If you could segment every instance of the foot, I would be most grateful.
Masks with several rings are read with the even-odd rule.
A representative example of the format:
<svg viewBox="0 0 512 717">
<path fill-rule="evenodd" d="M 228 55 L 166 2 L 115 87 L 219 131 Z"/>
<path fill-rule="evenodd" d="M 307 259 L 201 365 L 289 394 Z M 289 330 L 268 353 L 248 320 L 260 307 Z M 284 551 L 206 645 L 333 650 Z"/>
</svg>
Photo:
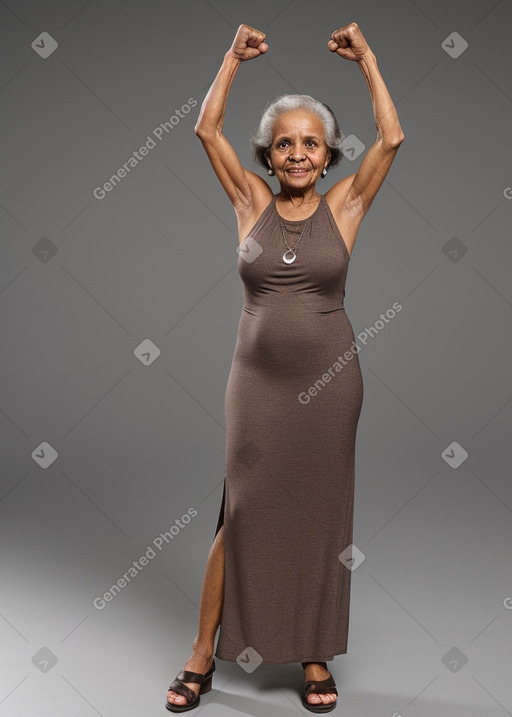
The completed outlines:
<svg viewBox="0 0 512 717">
<path fill-rule="evenodd" d="M 194 651 L 187 661 L 183 669 L 193 671 L 201 674 L 205 674 L 211 668 L 213 660 L 213 654 L 206 656 L 198 652 Z M 171 704 L 175 704 L 181 706 L 187 704 L 187 699 L 183 696 L 172 690 L 167 691 L 167 701 Z M 201 685 L 197 683 L 189 683 L 185 682 L 184 684 L 192 690 L 197 695 L 201 687 Z"/>
<path fill-rule="evenodd" d="M 329 669 L 328 670 L 318 663 L 311 663 L 304 668 L 305 678 L 306 681 L 314 680 L 315 681 L 319 681 L 327 679 L 330 675 Z M 334 693 L 319 694 L 312 691 L 307 698 L 307 702 L 312 705 L 330 704 L 337 700 L 337 695 Z"/>
</svg>

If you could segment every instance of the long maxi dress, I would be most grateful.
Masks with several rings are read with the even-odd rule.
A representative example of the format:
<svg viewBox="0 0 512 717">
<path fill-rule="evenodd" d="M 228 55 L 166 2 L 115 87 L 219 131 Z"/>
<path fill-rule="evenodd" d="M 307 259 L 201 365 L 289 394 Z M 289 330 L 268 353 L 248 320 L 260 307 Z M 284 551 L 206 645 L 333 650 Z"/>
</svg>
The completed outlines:
<svg viewBox="0 0 512 717">
<path fill-rule="evenodd" d="M 239 248 L 238 269 L 242 281 L 243 301 L 235 349 L 225 395 L 226 461 L 222 501 L 215 535 L 224 526 L 224 598 L 219 635 L 215 655 L 221 660 L 268 664 L 332 660 L 335 655 L 347 652 L 349 621 L 351 570 L 346 559 L 353 539 L 354 485 L 356 431 L 363 400 L 363 384 L 354 332 L 344 309 L 345 286 L 350 256 L 324 195 L 310 218 L 294 221 L 282 219 L 289 247 L 294 247 L 309 219 L 292 263 L 284 263 L 285 248 L 275 194 Z"/>
</svg>

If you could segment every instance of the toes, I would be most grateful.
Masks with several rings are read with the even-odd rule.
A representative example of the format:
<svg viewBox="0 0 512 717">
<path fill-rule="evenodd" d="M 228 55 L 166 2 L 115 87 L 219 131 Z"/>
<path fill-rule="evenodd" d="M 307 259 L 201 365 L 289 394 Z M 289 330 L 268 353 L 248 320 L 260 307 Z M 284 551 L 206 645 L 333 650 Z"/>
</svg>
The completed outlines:
<svg viewBox="0 0 512 717">
<path fill-rule="evenodd" d="M 319 695 L 316 693 L 312 693 L 308 696 L 307 701 L 311 704 L 320 704 L 318 703 L 328 704 L 332 702 L 337 698 L 336 694 L 332 693 L 321 694 Z"/>
<path fill-rule="evenodd" d="M 328 693 L 326 694 L 321 696 L 324 703 L 325 704 L 333 702 L 336 698 L 336 695 L 333 693 Z"/>
<path fill-rule="evenodd" d="M 171 704 L 177 703 L 178 704 L 183 704 L 185 700 L 184 696 L 174 692 L 175 691 L 169 691 L 168 694 L 168 702 Z"/>
</svg>

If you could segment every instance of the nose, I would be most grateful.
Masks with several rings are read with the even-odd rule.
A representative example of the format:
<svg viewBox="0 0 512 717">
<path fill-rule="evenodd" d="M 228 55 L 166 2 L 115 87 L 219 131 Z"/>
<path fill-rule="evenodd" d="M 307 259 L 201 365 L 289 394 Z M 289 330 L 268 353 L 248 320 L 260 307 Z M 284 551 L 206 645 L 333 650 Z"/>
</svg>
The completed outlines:
<svg viewBox="0 0 512 717">
<path fill-rule="evenodd" d="M 305 157 L 305 153 L 301 150 L 297 149 L 292 151 L 289 158 L 295 161 L 300 161 Z"/>
</svg>

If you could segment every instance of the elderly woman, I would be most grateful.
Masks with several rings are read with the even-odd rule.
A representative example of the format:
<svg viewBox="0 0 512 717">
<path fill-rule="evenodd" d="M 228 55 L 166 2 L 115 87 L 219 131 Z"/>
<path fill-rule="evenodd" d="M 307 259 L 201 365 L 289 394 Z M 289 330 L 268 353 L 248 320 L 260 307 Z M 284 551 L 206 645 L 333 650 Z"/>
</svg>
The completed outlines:
<svg viewBox="0 0 512 717">
<path fill-rule="evenodd" d="M 357 62 L 367 82 L 373 105 L 377 136 L 356 172 L 336 182 L 324 195 L 317 192 L 316 183 L 351 150 L 329 106 L 307 95 L 282 95 L 267 105 L 252 141 L 253 157 L 279 182 L 280 191 L 275 195 L 267 182 L 243 166 L 222 131 L 229 89 L 241 63 L 268 52 L 264 33 L 242 24 L 202 105 L 195 130 L 235 210 L 239 233 L 238 264 L 244 300 L 225 398 L 226 434 L 226 464 L 223 495 L 215 537 L 208 559 L 201 597 L 198 631 L 191 656 L 168 690 L 166 708 L 177 713 L 197 707 L 201 695 L 211 689 L 215 658 L 237 662 L 250 673 L 260 664 L 302 662 L 305 679 L 302 703 L 311 712 L 328 712 L 336 707 L 338 691 L 325 662 L 347 652 L 351 573 L 361 555 L 352 543 L 353 527 L 355 438 L 364 392 L 353 329 L 343 307 L 347 272 L 358 229 L 390 167 L 405 136 L 374 56 L 355 21 L 332 33 L 327 48 L 340 57 Z M 213 642 L 221 625 L 216 651 Z"/>
</svg>

